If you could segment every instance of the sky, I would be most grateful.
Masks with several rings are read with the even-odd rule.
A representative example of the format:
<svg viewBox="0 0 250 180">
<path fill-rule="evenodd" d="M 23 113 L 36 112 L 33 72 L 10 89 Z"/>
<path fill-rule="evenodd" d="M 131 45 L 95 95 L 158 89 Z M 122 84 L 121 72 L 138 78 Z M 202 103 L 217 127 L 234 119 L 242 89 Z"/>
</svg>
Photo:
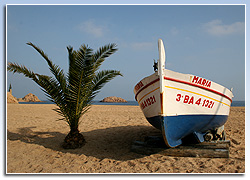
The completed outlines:
<svg viewBox="0 0 250 180">
<path fill-rule="evenodd" d="M 6 52 L 7 62 L 13 62 L 23 65 L 40 74 L 51 75 L 44 59 L 31 47 L 25 44 L 31 42 L 40 47 L 50 58 L 56 64 L 67 72 L 68 66 L 68 56 L 66 47 L 70 45 L 76 50 L 84 43 L 95 50 L 104 45 L 111 43 L 117 43 L 118 51 L 107 59 L 103 64 L 101 70 L 108 69 L 120 70 L 124 77 L 117 77 L 105 85 L 94 100 L 100 100 L 108 96 L 117 96 L 129 100 L 134 100 L 133 88 L 141 79 L 154 73 L 153 68 L 153 61 L 158 59 L 157 41 L 160 37 L 164 41 L 166 52 L 166 68 L 177 72 L 197 75 L 218 83 L 228 88 L 233 88 L 234 101 L 245 100 L 245 5 L 240 5 L 8 5 L 6 9 L 6 44 Z M 31 92 L 43 101 L 46 97 L 40 88 L 31 80 L 21 75 L 7 72 L 7 88 L 11 82 L 14 97 L 21 98 Z"/>
</svg>

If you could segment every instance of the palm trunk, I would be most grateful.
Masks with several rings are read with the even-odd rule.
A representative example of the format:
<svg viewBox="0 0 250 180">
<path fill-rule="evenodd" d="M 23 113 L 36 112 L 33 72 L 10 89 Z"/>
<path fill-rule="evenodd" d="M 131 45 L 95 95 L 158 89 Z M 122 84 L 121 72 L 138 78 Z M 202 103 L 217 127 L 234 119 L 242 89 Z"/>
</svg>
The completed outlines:
<svg viewBox="0 0 250 180">
<path fill-rule="evenodd" d="M 72 149 L 81 148 L 85 143 L 86 142 L 84 136 L 79 132 L 78 128 L 74 128 L 70 130 L 69 134 L 65 137 L 64 142 L 62 146 L 65 149 Z"/>
</svg>

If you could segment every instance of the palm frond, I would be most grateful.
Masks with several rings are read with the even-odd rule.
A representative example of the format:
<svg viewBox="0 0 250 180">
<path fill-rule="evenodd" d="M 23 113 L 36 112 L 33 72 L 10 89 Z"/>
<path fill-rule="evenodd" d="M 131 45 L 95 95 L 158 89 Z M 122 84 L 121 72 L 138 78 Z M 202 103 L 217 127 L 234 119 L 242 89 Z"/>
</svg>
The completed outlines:
<svg viewBox="0 0 250 180">
<path fill-rule="evenodd" d="M 38 80 L 35 73 L 24 66 L 23 65 L 19 65 L 15 63 L 8 63 L 7 68 L 8 71 L 11 72 L 15 73 L 24 74 L 24 76 L 29 78 L 35 81 L 36 82 Z"/>
<path fill-rule="evenodd" d="M 111 70 L 103 70 L 98 72 L 93 80 L 94 86 L 93 91 L 95 94 L 98 93 L 101 88 L 108 82 L 117 76 L 124 76 L 119 72 L 121 71 Z"/>
<path fill-rule="evenodd" d="M 62 69 L 57 65 L 53 64 L 53 63 L 49 58 L 44 52 L 44 51 L 32 43 L 30 42 L 28 42 L 27 45 L 29 45 L 33 47 L 46 61 L 48 65 L 51 72 L 57 80 L 59 82 L 60 86 L 60 89 L 61 87 L 62 91 L 65 91 L 66 89 L 66 78 Z"/>
<path fill-rule="evenodd" d="M 102 63 L 103 61 L 104 63 L 105 58 L 109 57 L 111 55 L 117 51 L 119 49 L 115 48 L 118 46 L 116 44 L 112 43 L 107 45 L 106 45 L 98 49 L 93 55 L 93 60 L 95 64 L 95 69 L 98 70 Z"/>
<path fill-rule="evenodd" d="M 68 118 L 65 110 L 66 108 L 66 104 L 61 90 L 59 86 L 57 81 L 53 78 L 49 76 L 41 75 L 38 74 L 26 68 L 25 66 L 19 65 L 15 63 L 8 63 L 7 68 L 8 71 L 15 73 L 23 74 L 24 76 L 29 78 L 31 79 L 37 84 L 41 87 L 42 91 L 44 91 L 49 100 L 57 104 L 60 108 L 65 118 Z"/>
<path fill-rule="evenodd" d="M 50 101 L 54 102 L 58 106 L 61 113 L 58 114 L 62 115 L 65 119 L 67 121 L 68 121 L 70 114 L 69 116 L 68 109 L 68 103 L 66 100 L 65 96 L 65 92 L 62 91 L 60 87 L 60 85 L 54 78 L 47 76 L 41 75 L 37 75 L 38 79 L 39 79 L 39 83 L 46 95 L 49 99 Z"/>
</svg>

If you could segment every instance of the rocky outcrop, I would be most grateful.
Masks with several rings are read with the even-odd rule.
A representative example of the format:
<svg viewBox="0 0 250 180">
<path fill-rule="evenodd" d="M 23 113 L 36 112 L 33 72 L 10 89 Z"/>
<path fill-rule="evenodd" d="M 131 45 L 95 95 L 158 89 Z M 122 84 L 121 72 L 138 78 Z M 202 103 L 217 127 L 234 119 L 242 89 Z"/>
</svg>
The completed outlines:
<svg viewBox="0 0 250 180">
<path fill-rule="evenodd" d="M 21 102 L 41 102 L 38 98 L 38 97 L 31 93 L 27 94 L 25 97 L 21 98 L 18 98 L 18 101 Z"/>
<path fill-rule="evenodd" d="M 14 103 L 18 104 L 18 102 L 16 98 L 10 93 L 12 92 L 7 92 L 7 103 Z"/>
<path fill-rule="evenodd" d="M 111 96 L 112 97 L 107 97 L 100 101 L 101 102 L 105 102 L 116 103 L 118 102 L 121 103 L 119 102 L 123 103 L 127 103 L 127 101 L 119 97 Z"/>
</svg>

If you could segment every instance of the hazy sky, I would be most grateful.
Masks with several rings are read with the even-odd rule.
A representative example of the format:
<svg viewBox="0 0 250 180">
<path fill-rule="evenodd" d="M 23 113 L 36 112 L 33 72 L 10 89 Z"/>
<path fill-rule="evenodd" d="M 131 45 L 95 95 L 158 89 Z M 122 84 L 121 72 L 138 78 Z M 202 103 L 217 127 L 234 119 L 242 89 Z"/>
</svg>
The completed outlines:
<svg viewBox="0 0 250 180">
<path fill-rule="evenodd" d="M 228 88 L 233 87 L 234 100 L 245 100 L 245 6 L 241 5 L 105 5 L 8 5 L 6 9 L 7 13 L 7 39 L 7 62 L 15 62 L 26 66 L 36 72 L 42 74 L 50 75 L 46 62 L 42 58 L 32 47 L 25 44 L 29 41 L 40 47 L 52 60 L 67 72 L 68 64 L 68 56 L 66 46 L 71 45 L 76 50 L 82 44 L 87 44 L 95 50 L 100 47 L 109 43 L 117 43 L 119 51 L 106 60 L 101 69 L 115 69 L 121 71 L 124 77 L 117 77 L 106 85 L 96 97 L 96 101 L 108 96 L 117 96 L 129 100 L 134 100 L 133 88 L 137 82 L 153 73 L 153 59 L 158 59 L 157 39 L 162 38 L 165 45 L 166 51 L 166 68 L 177 72 L 194 74 L 216 82 Z M 30 92 L 38 96 L 42 100 L 46 99 L 45 95 L 33 81 L 18 74 L 7 73 L 7 88 L 12 84 L 14 96 L 18 98 L 23 97 Z"/>
</svg>

